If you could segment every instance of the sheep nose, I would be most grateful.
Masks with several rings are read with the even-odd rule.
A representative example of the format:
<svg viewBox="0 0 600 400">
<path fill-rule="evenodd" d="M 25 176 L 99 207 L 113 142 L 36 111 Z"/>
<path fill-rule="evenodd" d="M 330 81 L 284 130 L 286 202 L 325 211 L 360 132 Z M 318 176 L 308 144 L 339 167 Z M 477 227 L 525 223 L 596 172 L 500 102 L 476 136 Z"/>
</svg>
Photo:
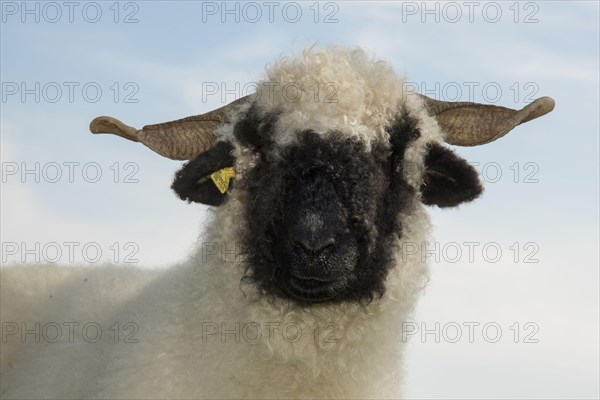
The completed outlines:
<svg viewBox="0 0 600 400">
<path fill-rule="evenodd" d="M 303 214 L 291 231 L 291 238 L 298 252 L 303 253 L 308 256 L 312 257 L 316 257 L 321 254 L 327 249 L 335 246 L 335 224 L 326 221 L 325 216 L 319 213 L 309 211 Z"/>
<path fill-rule="evenodd" d="M 308 255 L 314 257 L 318 256 L 324 251 L 329 248 L 334 247 L 335 243 L 335 239 L 332 237 L 322 237 L 324 238 L 312 239 L 308 240 L 303 238 L 297 238 L 294 240 L 297 246 Z"/>
</svg>

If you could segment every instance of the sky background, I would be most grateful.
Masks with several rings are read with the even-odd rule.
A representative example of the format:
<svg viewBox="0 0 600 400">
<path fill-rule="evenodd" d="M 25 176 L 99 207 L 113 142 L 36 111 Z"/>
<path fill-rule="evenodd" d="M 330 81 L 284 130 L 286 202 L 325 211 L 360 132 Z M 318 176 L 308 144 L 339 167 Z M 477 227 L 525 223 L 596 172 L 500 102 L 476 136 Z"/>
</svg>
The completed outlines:
<svg viewBox="0 0 600 400">
<path fill-rule="evenodd" d="M 409 339 L 405 388 L 407 398 L 599 398 L 599 333 L 599 7 L 597 1 L 477 2 L 275 2 L 272 17 L 263 1 L 250 6 L 230 1 L 225 14 L 222 2 L 167 1 L 103 2 L 75 2 L 71 10 L 62 3 L 1 1 L 1 152 L 2 170 L 1 219 L 2 265 L 49 261 L 65 265 L 89 262 L 94 266 L 106 261 L 149 267 L 167 266 L 183 259 L 191 251 L 211 209 L 179 201 L 169 188 L 173 174 L 182 163 L 161 158 L 141 145 L 115 137 L 90 135 L 88 122 L 97 115 L 112 115 L 136 127 L 204 112 L 244 95 L 244 86 L 260 80 L 266 64 L 283 54 L 295 54 L 312 44 L 357 46 L 390 63 L 422 92 L 439 99 L 485 102 L 518 109 L 540 96 L 551 95 L 558 105 L 551 114 L 522 126 L 503 139 L 481 148 L 454 148 L 483 174 L 486 191 L 478 201 L 452 210 L 431 209 L 436 247 L 430 256 L 431 280 L 414 317 L 418 332 Z M 209 93 L 216 85 L 230 92 Z"/>
</svg>

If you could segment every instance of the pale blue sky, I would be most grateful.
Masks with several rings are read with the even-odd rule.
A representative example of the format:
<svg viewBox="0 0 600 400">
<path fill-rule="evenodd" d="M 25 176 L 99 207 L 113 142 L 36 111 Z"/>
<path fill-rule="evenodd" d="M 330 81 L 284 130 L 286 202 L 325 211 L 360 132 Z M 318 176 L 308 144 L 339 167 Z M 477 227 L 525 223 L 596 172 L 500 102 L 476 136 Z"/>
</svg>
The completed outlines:
<svg viewBox="0 0 600 400">
<path fill-rule="evenodd" d="M 136 265 L 159 266 L 181 260 L 190 251 L 209 209 L 180 202 L 169 189 L 171 176 L 181 163 L 161 158 L 141 146 L 113 137 L 91 135 L 86 128 L 93 117 L 103 114 L 116 116 L 134 127 L 204 112 L 222 103 L 216 95 L 203 102 L 202 86 L 212 82 L 234 88 L 260 79 L 264 66 L 279 55 L 295 53 L 313 44 L 360 46 L 408 75 L 409 80 L 439 96 L 455 96 L 457 87 L 462 89 L 460 100 L 489 101 L 515 109 L 524 106 L 530 97 L 553 96 L 557 103 L 554 113 L 516 129 L 512 134 L 488 146 L 455 150 L 486 172 L 486 193 L 479 201 L 452 211 L 431 210 L 437 240 L 442 247 L 452 242 L 498 243 L 504 254 L 497 263 L 487 262 L 478 252 L 472 264 L 464 256 L 456 263 L 432 260 L 432 280 L 415 318 L 430 328 L 436 323 L 497 322 L 505 334 L 495 345 L 476 337 L 475 343 L 411 339 L 408 358 L 407 395 L 414 398 L 451 397 L 598 398 L 598 347 L 599 33 L 599 9 L 597 1 L 478 2 L 471 13 L 466 2 L 427 3 L 428 14 L 421 2 L 328 2 L 277 3 L 271 23 L 264 2 L 256 2 L 264 15 L 254 24 L 232 15 L 203 15 L 203 11 L 221 7 L 221 2 L 174 1 L 96 2 L 103 15 L 93 24 L 96 8 L 88 2 L 77 3 L 70 23 L 68 9 L 59 1 L 61 17 L 44 3 L 26 2 L 28 9 L 39 8 L 39 22 L 17 2 L 3 1 L 1 35 L 2 242 L 32 247 L 57 242 L 99 243 L 105 262 L 116 256 L 111 243 L 118 242 L 120 263 L 131 250 L 125 243 L 134 242 Z M 514 343 L 509 327 L 516 323 L 536 322 L 538 344 Z M 32 173 L 21 179 L 21 168 L 33 168 L 40 162 L 40 183 Z M 21 99 L 21 85 L 34 91 L 39 81 L 39 103 L 31 93 Z M 3 261 L 20 263 L 21 249 L 15 255 L 3 253 Z M 535 250 L 536 263 L 524 263 L 524 256 Z M 98 165 L 103 175 L 97 183 L 90 182 Z M 303 12 L 299 22 L 292 23 L 297 6 Z M 57 162 L 63 177 L 52 184 L 56 169 Z M 102 95 L 93 103 L 94 87 L 101 87 Z M 74 165 L 73 183 L 68 181 L 68 165 Z M 519 242 L 520 252 L 515 263 L 513 242 Z M 246 19 L 255 17 L 254 10 L 246 8 Z M 129 13 L 136 23 L 122 23 Z M 85 261 L 78 249 L 74 261 Z M 327 14 L 338 22 L 324 23 Z M 62 96 L 56 99 L 56 86 L 61 88 Z M 503 175 L 494 183 L 498 167 Z M 59 261 L 69 264 L 67 253 Z M 70 103 L 69 86 L 75 88 Z"/>
</svg>

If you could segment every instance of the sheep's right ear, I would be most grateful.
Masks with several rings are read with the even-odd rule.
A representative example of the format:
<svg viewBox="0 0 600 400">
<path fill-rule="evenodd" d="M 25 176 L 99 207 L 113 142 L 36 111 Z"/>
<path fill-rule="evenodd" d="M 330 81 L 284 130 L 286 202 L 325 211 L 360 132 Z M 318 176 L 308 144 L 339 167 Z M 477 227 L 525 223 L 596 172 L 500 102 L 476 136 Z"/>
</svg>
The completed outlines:
<svg viewBox="0 0 600 400">
<path fill-rule="evenodd" d="M 223 203 L 226 198 L 227 194 L 226 190 L 228 186 L 235 159 L 232 154 L 233 146 L 228 142 L 218 142 L 209 150 L 200 154 L 186 164 L 176 173 L 175 178 L 171 187 L 181 199 L 190 202 L 196 202 L 208 205 L 217 206 Z M 216 176 L 212 174 L 219 172 Z"/>
</svg>

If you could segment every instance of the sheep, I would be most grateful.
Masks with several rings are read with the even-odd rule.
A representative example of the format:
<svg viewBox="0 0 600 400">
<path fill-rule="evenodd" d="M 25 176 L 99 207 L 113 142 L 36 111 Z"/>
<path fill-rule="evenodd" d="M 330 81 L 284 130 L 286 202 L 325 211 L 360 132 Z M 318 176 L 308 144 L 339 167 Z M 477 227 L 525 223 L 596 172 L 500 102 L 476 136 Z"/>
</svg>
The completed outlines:
<svg viewBox="0 0 600 400">
<path fill-rule="evenodd" d="M 402 322 L 409 320 L 417 299 L 428 279 L 428 270 L 420 255 L 403 251 L 403 243 L 425 243 L 430 226 L 425 206 L 454 207 L 477 198 L 483 190 L 475 170 L 443 143 L 464 146 L 484 145 L 505 135 L 516 126 L 552 111 L 553 99 L 542 97 L 520 110 L 474 103 L 437 101 L 407 90 L 404 77 L 398 76 L 388 63 L 371 58 L 363 50 L 332 47 L 322 49 L 310 48 L 297 57 L 282 57 L 269 66 L 255 93 L 209 113 L 136 129 L 110 117 L 98 117 L 89 125 L 93 133 L 111 133 L 141 143 L 165 157 L 188 161 L 176 174 L 171 188 L 182 199 L 215 207 L 201 242 L 239 248 L 233 256 L 207 257 L 201 246 L 183 263 L 158 271 L 110 266 L 95 269 L 40 266 L 2 268 L 2 309 L 1 396 L 8 398 L 272 398 L 399 398 L 401 394 L 403 344 L 400 339 Z M 328 99 L 314 97 L 314 88 L 330 89 Z"/>
</svg>

